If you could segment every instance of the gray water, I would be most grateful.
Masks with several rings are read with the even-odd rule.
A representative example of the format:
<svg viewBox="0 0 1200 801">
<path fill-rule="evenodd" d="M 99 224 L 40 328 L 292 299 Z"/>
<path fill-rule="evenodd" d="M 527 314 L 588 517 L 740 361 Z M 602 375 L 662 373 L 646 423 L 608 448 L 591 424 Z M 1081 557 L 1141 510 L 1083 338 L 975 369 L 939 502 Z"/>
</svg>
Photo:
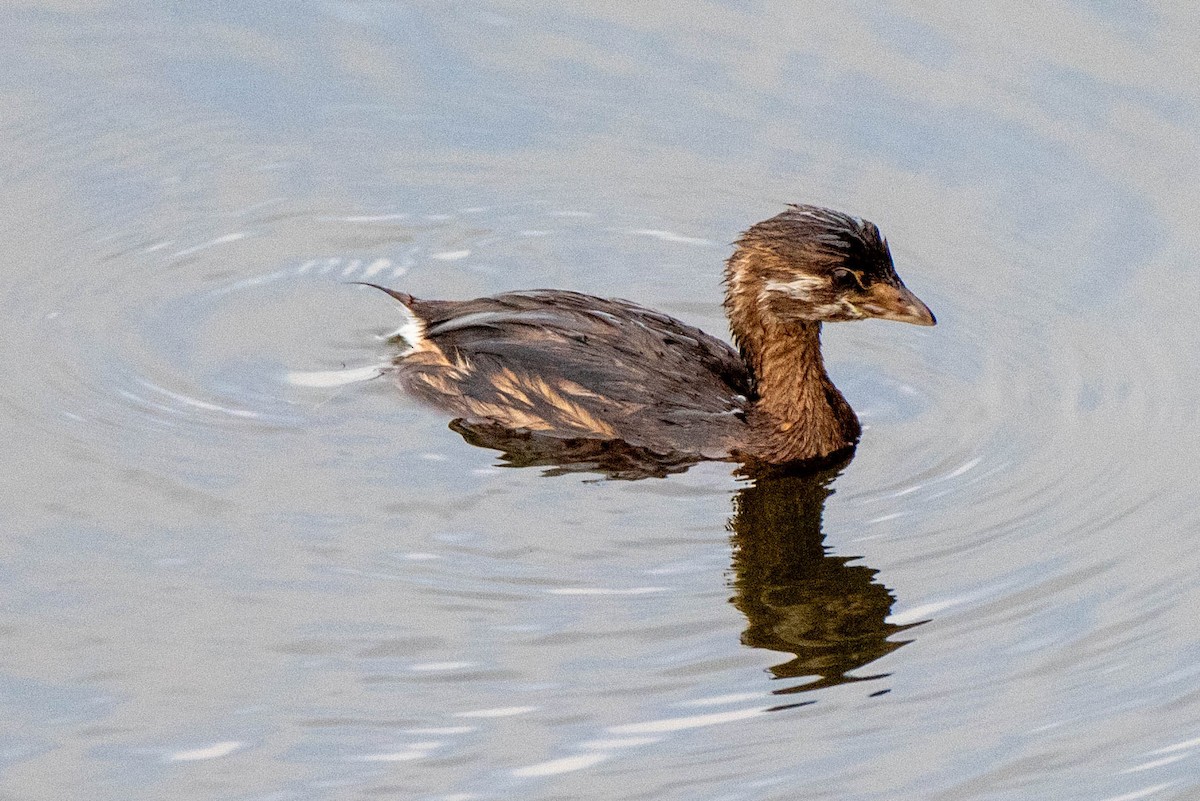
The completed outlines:
<svg viewBox="0 0 1200 801">
<path fill-rule="evenodd" d="M 1200 224 L 1200 29 L 1186 4 L 1064 2 L 993 9 L 901 3 L 311 3 L 290 5 L 79 3 L 9 3 L 0 14 L 1 435 L 5 444 L 0 539 L 0 797 L 7 799 L 908 799 L 1200 799 L 1200 514 L 1195 503 Z M 344 283 L 366 277 L 422 296 L 464 298 L 518 288 L 557 287 L 634 299 L 724 336 L 719 269 L 739 231 L 790 202 L 817 202 L 871 218 L 888 235 L 900 274 L 940 317 L 934 330 L 874 321 L 826 328 L 829 368 L 867 427 L 856 458 L 837 474 L 753 483 L 719 462 L 640 482 L 505 466 L 381 380 L 337 383 L 387 361 L 397 312 L 385 296 Z"/>
</svg>

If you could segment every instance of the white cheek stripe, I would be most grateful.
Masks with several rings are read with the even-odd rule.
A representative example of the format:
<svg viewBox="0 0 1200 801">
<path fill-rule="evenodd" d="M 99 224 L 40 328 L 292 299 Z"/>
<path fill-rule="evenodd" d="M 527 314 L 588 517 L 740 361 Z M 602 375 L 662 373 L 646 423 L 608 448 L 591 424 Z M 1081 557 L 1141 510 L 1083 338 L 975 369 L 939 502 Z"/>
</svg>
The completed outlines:
<svg viewBox="0 0 1200 801">
<path fill-rule="evenodd" d="M 811 309 L 809 312 L 813 319 L 830 319 L 840 314 L 851 319 L 860 319 L 866 316 L 861 310 L 856 307 L 846 299 L 842 299 L 836 303 L 827 304 Z"/>
<path fill-rule="evenodd" d="M 810 299 L 813 291 L 827 286 L 826 279 L 809 276 L 802 276 L 788 282 L 769 280 L 765 283 L 764 291 L 771 293 L 783 294 L 789 297 L 800 300 L 806 300 Z"/>
</svg>

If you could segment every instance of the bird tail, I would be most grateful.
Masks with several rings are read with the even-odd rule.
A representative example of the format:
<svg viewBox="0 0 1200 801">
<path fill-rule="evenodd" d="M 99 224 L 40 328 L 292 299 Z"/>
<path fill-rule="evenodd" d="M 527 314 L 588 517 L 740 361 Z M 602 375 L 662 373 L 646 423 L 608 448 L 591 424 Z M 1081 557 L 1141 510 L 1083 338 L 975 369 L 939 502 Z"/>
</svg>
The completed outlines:
<svg viewBox="0 0 1200 801">
<path fill-rule="evenodd" d="M 381 285 L 369 282 L 361 281 L 352 281 L 347 283 L 362 285 L 377 289 L 389 295 L 410 309 L 416 300 L 412 295 L 385 287 Z"/>
<path fill-rule="evenodd" d="M 424 319 L 418 315 L 413 307 L 417 301 L 412 295 L 369 282 L 355 281 L 349 283 L 359 284 L 375 288 L 387 294 L 400 302 L 403 307 L 403 314 L 405 321 L 396 331 L 384 338 L 390 340 L 398 337 L 405 341 L 407 348 L 400 354 L 401 358 L 424 348 L 427 343 L 425 332 L 426 325 Z"/>
</svg>

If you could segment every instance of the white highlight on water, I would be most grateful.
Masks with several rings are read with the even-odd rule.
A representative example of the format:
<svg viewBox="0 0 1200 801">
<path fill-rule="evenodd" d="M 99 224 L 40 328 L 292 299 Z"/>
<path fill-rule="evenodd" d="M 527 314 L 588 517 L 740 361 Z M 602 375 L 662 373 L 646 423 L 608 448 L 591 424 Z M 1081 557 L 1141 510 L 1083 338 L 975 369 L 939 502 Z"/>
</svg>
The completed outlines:
<svg viewBox="0 0 1200 801">
<path fill-rule="evenodd" d="M 1196 738 L 1185 741 L 1152 751 L 1150 754 L 1153 755 L 1166 754 L 1184 750 L 1189 750 L 1200 746 L 1200 738 Z"/>
<path fill-rule="evenodd" d="M 1168 788 L 1175 784 L 1172 782 L 1167 782 L 1149 787 L 1120 796 L 1103 799 L 1103 801 L 1134 801 L 1148 797 Z"/>
<path fill-rule="evenodd" d="M 340 218 L 341 221 L 355 223 L 369 223 L 393 221 L 407 219 L 410 215 L 406 213 L 394 213 L 392 214 L 368 215 L 348 216 Z"/>
<path fill-rule="evenodd" d="M 241 240 L 249 236 L 249 233 L 244 231 L 227 234 L 197 245 L 177 251 L 173 256 L 177 258 L 187 256 L 208 248 Z"/>
<path fill-rule="evenodd" d="M 941 612 L 966 602 L 967 598 L 955 598 L 942 601 L 928 603 L 909 608 L 893 614 L 887 618 L 887 622 L 896 625 L 905 625 L 927 619 Z"/>
<path fill-rule="evenodd" d="M 504 707 L 487 709 L 473 710 L 456 713 L 454 716 L 460 718 L 498 718 L 514 716 L 531 713 L 538 710 L 540 707 L 532 706 L 513 706 L 511 707 Z"/>
<path fill-rule="evenodd" d="M 402 733 L 418 736 L 441 736 L 472 733 L 479 729 L 475 726 L 459 726 L 455 727 L 441 727 L 419 728 L 406 729 Z"/>
<path fill-rule="evenodd" d="M 667 718 L 610 727 L 606 730 L 610 733 L 619 735 L 632 734 L 659 734 L 700 728 L 757 717 L 766 713 L 769 707 L 757 706 L 733 711 L 675 718 Z"/>
<path fill-rule="evenodd" d="M 436 740 L 430 742 L 418 742 L 404 745 L 401 751 L 355 756 L 350 758 L 350 761 L 371 762 L 399 762 L 415 760 L 427 757 L 434 750 L 445 744 Z"/>
<path fill-rule="evenodd" d="M 978 466 L 982 461 L 982 457 L 977 457 L 966 462 L 951 472 L 942 477 L 941 480 L 950 480 L 961 476 Z"/>
<path fill-rule="evenodd" d="M 356 756 L 350 757 L 350 761 L 367 762 L 398 762 L 415 760 L 424 758 L 429 755 L 429 751 L 406 751 L 400 752 Z"/>
<path fill-rule="evenodd" d="M 377 378 L 385 372 L 385 368 L 378 366 L 368 366 L 363 367 L 324 371 L 290 371 L 285 374 L 285 381 L 295 386 L 322 388 L 334 388 Z"/>
<path fill-rule="evenodd" d="M 363 278 L 371 278 L 390 267 L 393 263 L 388 259 L 383 258 L 377 259 L 368 266 L 363 273 Z"/>
<path fill-rule="evenodd" d="M 629 737 L 627 738 L 617 738 L 590 740 L 579 743 L 579 747 L 587 749 L 600 750 L 615 750 L 653 744 L 662 741 L 661 737 Z"/>
<path fill-rule="evenodd" d="M 602 753 L 591 753 L 557 759 L 531 765 L 512 770 L 512 775 L 516 777 L 542 777 L 562 774 L 588 768 L 608 759 L 610 754 Z"/>
<path fill-rule="evenodd" d="M 167 756 L 166 761 L 177 762 L 209 760 L 227 756 L 244 747 L 247 744 L 237 741 L 222 741 L 206 747 L 175 752 Z"/>
<path fill-rule="evenodd" d="M 431 254 L 430 258 L 441 261 L 455 261 L 470 257 L 471 250 L 463 249 L 464 250 L 446 251 Z"/>
<path fill-rule="evenodd" d="M 584 587 L 551 588 L 545 591 L 548 594 L 570 596 L 619 596 L 640 595 L 665 592 L 670 588 L 660 587 L 610 588 Z"/>
<path fill-rule="evenodd" d="M 1149 762 L 1145 763 L 1120 771 L 1120 774 L 1127 774 L 1145 771 L 1173 763 L 1187 758 L 1191 755 L 1185 753 L 1168 756 Z"/>
<path fill-rule="evenodd" d="M 1000 594 L 1012 586 L 1011 582 L 1002 582 L 995 585 L 942 600 L 930 602 L 896 612 L 888 616 L 887 622 L 896 625 L 904 625 L 922 620 L 938 614 L 954 607 L 974 602 Z"/>
<path fill-rule="evenodd" d="M 419 663 L 411 665 L 409 669 L 415 672 L 441 672 L 459 670 L 467 668 L 474 667 L 477 663 L 466 661 L 460 662 L 441 662 Z"/>
<path fill-rule="evenodd" d="M 715 706 L 733 703 L 739 703 L 747 701 L 754 701 L 762 699 L 763 694 L 759 693 L 735 693 L 724 695 L 693 699 L 675 704 L 679 707 L 694 707 Z"/>
<path fill-rule="evenodd" d="M 139 378 L 136 382 L 147 389 L 165 396 L 181 404 L 208 411 L 218 412 L 234 417 L 250 419 L 259 419 L 263 416 L 255 411 L 224 406 L 183 395 Z M 122 392 L 123 395 L 133 400 L 145 402 L 158 408 L 164 408 L 159 404 L 148 401 L 130 393 Z"/>
<path fill-rule="evenodd" d="M 710 247 L 718 244 L 713 241 L 705 238 L 691 237 L 665 230 L 651 229 L 631 229 L 627 233 L 652 237 L 665 242 L 696 245 Z"/>
<path fill-rule="evenodd" d="M 576 746 L 593 752 L 536 763 L 515 769 L 510 773 L 517 777 L 540 777 L 560 774 L 588 768 L 610 758 L 615 751 L 649 745 L 659 742 L 662 738 L 657 735 L 727 723 L 764 715 L 771 707 L 765 706 L 755 706 L 726 712 L 662 719 L 609 727 L 605 731 L 613 737 L 582 741 Z M 726 700 L 733 696 L 719 697 Z"/>
</svg>

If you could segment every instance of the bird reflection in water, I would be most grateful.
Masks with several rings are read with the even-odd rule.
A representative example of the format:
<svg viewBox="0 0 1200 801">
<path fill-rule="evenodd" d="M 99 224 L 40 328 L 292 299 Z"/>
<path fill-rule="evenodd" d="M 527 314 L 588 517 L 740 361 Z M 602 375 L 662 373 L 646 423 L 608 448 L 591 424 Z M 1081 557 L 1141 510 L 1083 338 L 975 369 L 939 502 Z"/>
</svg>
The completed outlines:
<svg viewBox="0 0 1200 801">
<path fill-rule="evenodd" d="M 794 654 L 794 658 L 770 668 L 776 679 L 810 678 L 809 682 L 774 691 L 785 694 L 886 677 L 886 673 L 851 675 L 855 671 L 911 641 L 888 638 L 916 624 L 902 626 L 887 622 L 894 598 L 888 588 L 876 580 L 877 570 L 855 563 L 857 557 L 835 556 L 824 543 L 822 516 L 826 498 L 834 491 L 829 487 L 844 467 L 846 463 L 817 472 L 791 473 L 776 469 L 748 476 L 753 480 L 734 496 L 734 513 L 729 523 L 733 552 L 731 585 L 735 592 L 731 602 L 746 616 L 749 624 L 742 636 L 744 645 Z"/>
<path fill-rule="evenodd" d="M 917 624 L 897 625 L 887 621 L 894 599 L 888 588 L 875 580 L 877 570 L 855 563 L 857 557 L 834 556 L 824 542 L 822 519 L 825 501 L 833 492 L 831 485 L 851 459 L 847 457 L 818 469 L 775 466 L 741 467 L 738 474 L 751 481 L 736 493 L 728 526 L 734 550 L 730 585 L 736 591 L 731 601 L 749 620 L 741 641 L 747 646 L 794 654 L 794 658 L 769 669 L 777 679 L 810 678 L 808 682 L 774 691 L 785 694 L 886 677 L 886 673 L 851 675 L 855 671 L 911 641 L 888 638 Z M 474 445 L 499 450 L 504 466 L 548 468 L 544 474 L 599 473 L 611 479 L 637 479 L 683 472 L 699 460 L 692 458 L 669 460 L 617 441 L 577 440 L 550 440 L 529 434 L 456 420 L 449 426 Z"/>
</svg>

